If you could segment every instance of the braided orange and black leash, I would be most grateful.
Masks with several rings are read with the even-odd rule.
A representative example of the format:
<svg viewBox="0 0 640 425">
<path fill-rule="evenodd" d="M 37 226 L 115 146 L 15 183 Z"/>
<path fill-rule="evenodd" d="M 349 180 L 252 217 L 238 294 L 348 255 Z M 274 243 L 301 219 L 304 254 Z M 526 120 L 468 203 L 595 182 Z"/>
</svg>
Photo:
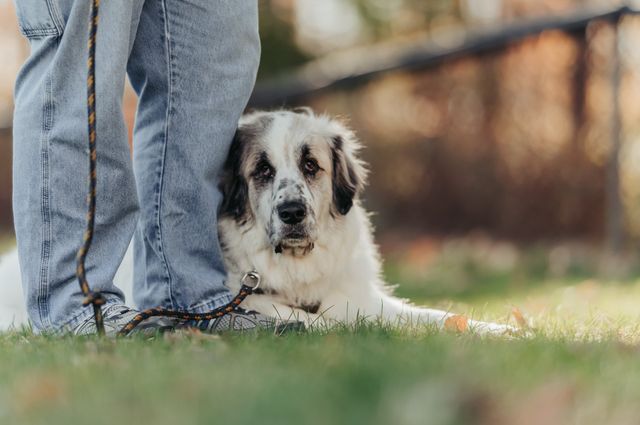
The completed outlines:
<svg viewBox="0 0 640 425">
<path fill-rule="evenodd" d="M 97 179 L 96 168 L 97 153 L 96 148 L 96 95 L 95 64 L 96 37 L 98 22 L 98 15 L 100 0 L 91 0 L 90 25 L 88 45 L 89 54 L 88 59 L 87 100 L 89 146 L 89 190 L 87 198 L 88 209 L 86 219 L 86 227 L 83 237 L 83 242 L 77 253 L 77 261 L 76 274 L 81 290 L 85 297 L 82 305 L 92 304 L 93 308 L 97 331 L 99 335 L 104 335 L 104 326 L 101 306 L 105 303 L 105 299 L 100 292 L 93 292 L 90 287 L 86 276 L 85 261 L 93 238 L 95 222 L 96 202 L 96 183 Z"/>
<path fill-rule="evenodd" d="M 82 292 L 85 297 L 83 301 L 84 307 L 92 303 L 97 331 L 99 335 L 104 335 L 105 331 L 101 306 L 106 302 L 101 293 L 92 291 L 86 278 L 85 262 L 93 237 L 95 224 L 96 202 L 96 186 L 97 178 L 96 167 L 97 161 L 96 138 L 96 80 L 95 76 L 96 38 L 98 23 L 100 0 L 92 0 L 91 4 L 88 48 L 89 52 L 88 63 L 87 92 L 88 128 L 89 140 L 89 190 L 87 198 L 88 210 L 86 218 L 86 227 L 83 237 L 83 242 L 77 254 L 77 262 L 76 275 Z M 139 313 L 129 322 L 120 329 L 117 336 L 126 336 L 145 320 L 154 316 L 161 316 L 194 321 L 212 320 L 238 310 L 242 301 L 260 285 L 260 276 L 255 272 L 250 272 L 244 275 L 239 293 L 228 303 L 207 313 L 194 313 L 170 310 L 160 307 L 148 309 Z"/>
<path fill-rule="evenodd" d="M 196 320 L 194 321 L 212 320 L 238 310 L 239 306 L 246 297 L 254 292 L 255 289 L 259 287 L 260 281 L 260 276 L 255 272 L 247 272 L 242 279 L 242 285 L 237 295 L 228 303 L 214 310 L 204 313 L 194 313 L 170 310 L 160 307 L 150 308 L 139 313 L 118 332 L 118 336 L 126 336 L 142 322 L 150 317 L 159 316 L 175 318 L 187 321 Z"/>
</svg>

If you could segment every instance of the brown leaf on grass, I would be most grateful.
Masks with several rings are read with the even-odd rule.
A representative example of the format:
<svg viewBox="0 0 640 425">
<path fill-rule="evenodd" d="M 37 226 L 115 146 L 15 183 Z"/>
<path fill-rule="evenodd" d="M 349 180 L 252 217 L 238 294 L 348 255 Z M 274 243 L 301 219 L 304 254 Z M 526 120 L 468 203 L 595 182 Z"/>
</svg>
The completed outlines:
<svg viewBox="0 0 640 425">
<path fill-rule="evenodd" d="M 444 325 L 444 329 L 451 332 L 456 332 L 460 333 L 464 332 L 468 330 L 468 320 L 465 316 L 459 315 L 452 315 L 445 320 Z"/>
<path fill-rule="evenodd" d="M 529 329 L 529 324 L 522 312 L 519 308 L 515 307 L 513 307 L 511 313 L 517 325 L 520 329 Z"/>
</svg>

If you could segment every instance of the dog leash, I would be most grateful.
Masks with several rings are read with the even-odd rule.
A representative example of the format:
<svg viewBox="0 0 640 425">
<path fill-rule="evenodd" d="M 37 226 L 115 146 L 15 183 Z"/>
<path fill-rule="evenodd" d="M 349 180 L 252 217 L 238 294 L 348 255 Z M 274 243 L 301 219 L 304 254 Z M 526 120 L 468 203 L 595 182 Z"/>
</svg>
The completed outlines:
<svg viewBox="0 0 640 425">
<path fill-rule="evenodd" d="M 96 82 L 95 73 L 96 45 L 100 0 L 91 0 L 88 48 L 87 105 L 87 114 L 89 150 L 89 188 L 87 198 L 88 208 L 86 218 L 86 225 L 81 246 L 77 253 L 76 275 L 81 290 L 84 296 L 83 306 L 92 305 L 98 335 L 104 336 L 105 332 L 102 308 L 106 301 L 100 291 L 92 291 L 87 279 L 85 263 L 93 238 L 95 225 L 97 176 L 96 169 L 97 161 L 96 138 Z M 236 311 L 244 299 L 260 286 L 261 278 L 257 272 L 251 271 L 243 276 L 238 294 L 228 303 L 220 307 L 205 313 L 194 313 L 171 310 L 160 307 L 151 308 L 138 313 L 134 318 L 123 326 L 118 332 L 117 336 L 125 336 L 129 334 L 141 323 L 150 317 L 159 316 L 169 317 L 184 320 L 212 320 Z"/>
<path fill-rule="evenodd" d="M 150 308 L 139 313 L 129 322 L 123 326 L 117 334 L 119 336 L 126 336 L 138 326 L 142 322 L 150 317 L 159 316 L 175 318 L 183 320 L 194 320 L 198 321 L 205 320 L 212 320 L 221 317 L 238 310 L 239 306 L 246 297 L 254 292 L 259 287 L 261 279 L 257 272 L 252 271 L 245 274 L 242 279 L 242 285 L 237 295 L 228 303 L 218 308 L 205 313 L 192 313 L 188 312 L 171 310 L 160 307 Z"/>
<path fill-rule="evenodd" d="M 96 183 L 97 179 L 96 168 L 96 100 L 95 77 L 95 53 L 99 6 L 100 0 L 92 0 L 91 7 L 88 46 L 89 54 L 87 64 L 88 68 L 87 87 L 87 100 L 89 147 L 89 189 L 87 199 L 88 209 L 86 217 L 86 226 L 83 236 L 83 242 L 77 253 L 76 275 L 82 292 L 85 297 L 83 301 L 83 306 L 92 305 L 96 324 L 97 333 L 102 336 L 105 332 L 101 306 L 105 304 L 105 298 L 101 293 L 92 291 L 88 282 L 86 275 L 85 263 L 87 254 L 91 246 L 94 232 L 96 205 Z"/>
</svg>

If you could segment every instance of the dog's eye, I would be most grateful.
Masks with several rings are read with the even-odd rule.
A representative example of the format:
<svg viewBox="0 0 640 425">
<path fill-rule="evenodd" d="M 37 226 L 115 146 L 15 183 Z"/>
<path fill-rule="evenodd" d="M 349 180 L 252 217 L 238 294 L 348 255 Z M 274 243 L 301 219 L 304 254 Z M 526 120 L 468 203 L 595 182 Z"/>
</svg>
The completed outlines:
<svg viewBox="0 0 640 425">
<path fill-rule="evenodd" d="M 318 171 L 319 167 L 317 163 L 312 159 L 306 159 L 304 162 L 303 166 L 304 168 L 304 172 L 309 175 L 313 175 L 314 174 Z"/>
<path fill-rule="evenodd" d="M 258 178 L 265 180 L 270 180 L 273 176 L 273 169 L 270 164 L 266 163 L 259 164 L 254 174 Z"/>
</svg>

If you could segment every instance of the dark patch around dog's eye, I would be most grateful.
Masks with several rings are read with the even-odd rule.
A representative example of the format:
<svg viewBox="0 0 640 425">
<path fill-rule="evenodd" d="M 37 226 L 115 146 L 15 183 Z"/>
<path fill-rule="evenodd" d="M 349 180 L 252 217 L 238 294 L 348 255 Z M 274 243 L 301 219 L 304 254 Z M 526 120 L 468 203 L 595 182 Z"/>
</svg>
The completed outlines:
<svg viewBox="0 0 640 425">
<path fill-rule="evenodd" d="M 301 147 L 300 164 L 300 168 L 304 175 L 311 178 L 315 176 L 320 169 L 321 169 L 317 161 L 311 154 L 309 146 L 305 144 Z"/>
<path fill-rule="evenodd" d="M 311 176 L 315 176 L 315 175 L 319 169 L 319 167 L 315 159 L 306 159 L 303 164 L 303 169 L 306 175 Z"/>
<path fill-rule="evenodd" d="M 251 175 L 253 179 L 260 184 L 265 184 L 271 181 L 275 175 L 275 169 L 271 164 L 266 153 L 262 152 L 260 155 L 253 172 Z"/>
</svg>

